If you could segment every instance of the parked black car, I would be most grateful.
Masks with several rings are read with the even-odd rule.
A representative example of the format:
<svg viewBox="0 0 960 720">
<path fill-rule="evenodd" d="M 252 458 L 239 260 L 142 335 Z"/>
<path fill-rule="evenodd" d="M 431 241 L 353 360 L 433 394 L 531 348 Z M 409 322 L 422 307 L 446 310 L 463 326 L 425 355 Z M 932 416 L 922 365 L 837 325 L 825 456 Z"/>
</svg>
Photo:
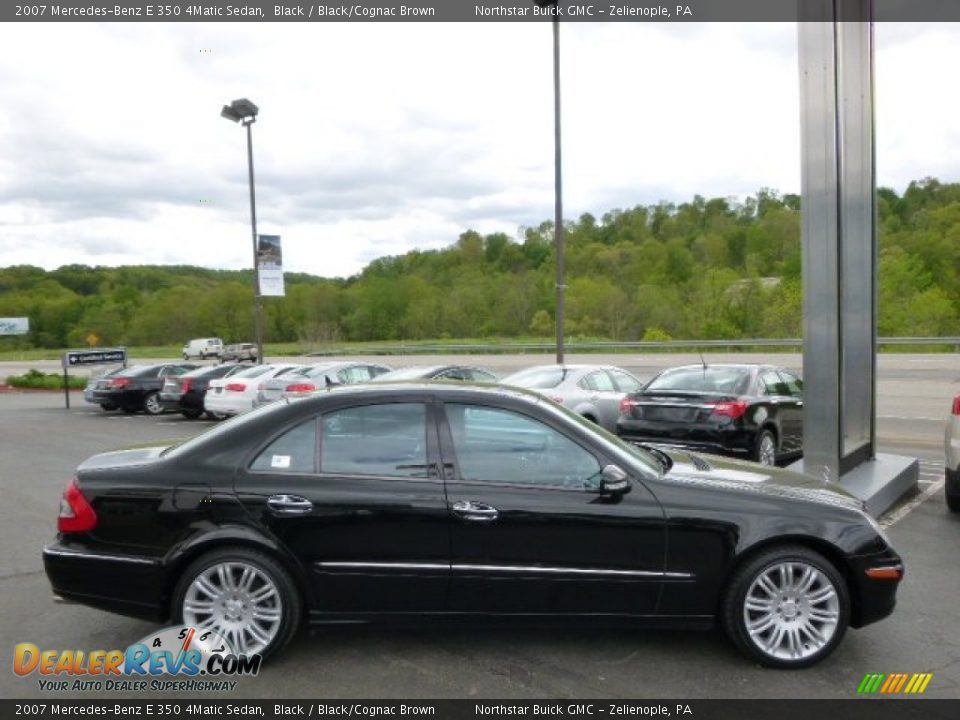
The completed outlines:
<svg viewBox="0 0 960 720">
<path fill-rule="evenodd" d="M 780 460 L 801 455 L 803 450 L 802 380 L 790 371 L 767 365 L 738 364 L 706 364 L 680 367 L 664 370 L 652 379 L 638 392 L 627 395 L 621 403 L 617 434 L 631 442 L 667 444 L 701 451 L 750 459 L 768 465 L 773 465 Z"/>
<path fill-rule="evenodd" d="M 183 416 L 189 419 L 195 419 L 204 414 L 204 399 L 210 380 L 226 377 L 244 368 L 238 363 L 205 367 L 201 367 L 179 376 L 169 375 L 165 377 L 159 397 L 163 409 L 180 412 Z"/>
<path fill-rule="evenodd" d="M 599 622 L 629 625 L 710 627 L 719 622 L 742 652 L 767 665 L 798 668 L 821 660 L 837 646 L 846 629 L 874 622 L 892 613 L 903 564 L 861 502 L 837 487 L 789 471 L 678 451 L 644 450 L 621 441 L 574 413 L 525 390 L 454 383 L 366 383 L 273 403 L 228 421 L 178 446 L 143 448 L 94 456 L 81 465 L 63 495 L 56 542 L 44 548 L 43 559 L 54 593 L 66 599 L 125 614 L 219 631 L 236 652 L 271 654 L 286 646 L 304 618 L 313 624 L 393 621 L 554 623 Z"/>
<path fill-rule="evenodd" d="M 182 363 L 173 363 L 144 366 L 133 366 L 99 381 L 93 392 L 93 401 L 106 410 L 120 408 L 126 413 L 133 413 L 141 410 L 152 415 L 160 414 L 165 410 L 160 401 L 159 394 L 166 376 L 178 376 L 198 367 L 194 364 Z"/>
<path fill-rule="evenodd" d="M 397 369 L 378 376 L 373 381 L 450 380 L 485 383 L 493 383 L 497 382 L 497 376 L 486 370 L 471 366 L 449 365 L 422 367 L 414 366 Z"/>
</svg>

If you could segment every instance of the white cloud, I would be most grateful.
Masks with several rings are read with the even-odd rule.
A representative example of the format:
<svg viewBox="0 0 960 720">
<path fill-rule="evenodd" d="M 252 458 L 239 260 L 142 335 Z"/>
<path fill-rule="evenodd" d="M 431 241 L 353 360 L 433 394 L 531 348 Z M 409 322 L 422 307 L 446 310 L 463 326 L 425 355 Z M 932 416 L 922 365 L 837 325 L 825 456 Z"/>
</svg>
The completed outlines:
<svg viewBox="0 0 960 720">
<path fill-rule="evenodd" d="M 508 231 L 552 217 L 552 75 L 549 26 L 545 23 L 487 24 L 80 24 L 0 25 L 0 146 L 0 262 L 55 266 L 66 263 L 186 263 L 235 268 L 250 265 L 250 245 L 244 132 L 218 116 L 222 103 L 246 95 L 262 107 L 254 133 L 260 229 L 283 235 L 288 269 L 330 275 L 350 275 L 376 256 L 447 245 L 467 228 Z M 565 214 L 570 217 L 664 199 L 681 203 L 694 195 L 742 195 L 766 186 L 793 193 L 799 190 L 799 115 L 794 25 L 732 24 L 568 23 L 562 26 Z M 957 26 L 878 26 L 878 181 L 899 188 L 924 175 L 958 179 L 958 98 L 950 89 L 959 46 Z"/>
</svg>

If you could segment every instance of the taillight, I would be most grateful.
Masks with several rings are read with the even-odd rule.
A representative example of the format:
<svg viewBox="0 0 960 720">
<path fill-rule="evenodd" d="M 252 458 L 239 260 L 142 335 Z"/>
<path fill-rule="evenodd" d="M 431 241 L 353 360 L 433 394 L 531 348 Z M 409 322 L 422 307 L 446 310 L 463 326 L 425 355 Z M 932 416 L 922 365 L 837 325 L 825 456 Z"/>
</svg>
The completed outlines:
<svg viewBox="0 0 960 720">
<path fill-rule="evenodd" d="M 126 378 L 115 378 L 110 381 L 110 387 L 119 388 L 126 387 L 130 383 L 130 379 Z"/>
<path fill-rule="evenodd" d="M 953 399 L 951 414 L 956 416 L 960 414 L 960 394 Z"/>
<path fill-rule="evenodd" d="M 637 402 L 628 397 L 625 397 L 621 399 L 619 406 L 619 412 L 621 415 L 628 414 L 632 413 L 633 408 L 637 406 Z"/>
<path fill-rule="evenodd" d="M 58 518 L 58 531 L 63 533 L 86 532 L 94 529 L 97 523 L 97 518 L 94 510 L 82 493 L 76 482 L 76 478 L 72 478 L 68 484 L 62 496 Z"/>
<path fill-rule="evenodd" d="M 307 392 L 314 391 L 316 388 L 314 384 L 310 383 L 294 383 L 286 387 L 286 392 Z"/>
<path fill-rule="evenodd" d="M 180 387 L 182 392 L 185 393 L 189 392 L 192 382 L 192 378 L 186 378 L 181 380 Z"/>
<path fill-rule="evenodd" d="M 714 415 L 726 416 L 732 418 L 740 418 L 747 410 L 749 405 L 746 401 L 738 400 L 736 401 L 720 401 L 715 404 L 712 411 Z"/>
<path fill-rule="evenodd" d="M 244 392 L 246 389 L 246 385 L 243 383 L 228 383 L 225 389 L 228 391 L 240 392 Z"/>
</svg>

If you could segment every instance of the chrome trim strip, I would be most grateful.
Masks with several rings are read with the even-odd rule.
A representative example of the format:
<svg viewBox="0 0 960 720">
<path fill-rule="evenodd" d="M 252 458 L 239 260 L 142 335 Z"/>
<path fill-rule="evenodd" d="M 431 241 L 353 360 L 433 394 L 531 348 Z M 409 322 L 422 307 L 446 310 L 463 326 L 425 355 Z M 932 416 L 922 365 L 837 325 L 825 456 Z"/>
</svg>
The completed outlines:
<svg viewBox="0 0 960 720">
<path fill-rule="evenodd" d="M 443 569 L 464 572 L 478 571 L 483 572 L 536 573 L 621 577 L 658 577 L 674 579 L 692 579 L 693 575 L 689 573 L 633 570 L 572 568 L 541 566 L 522 566 L 471 564 L 459 564 L 391 562 L 356 562 L 323 561 L 315 563 L 318 567 L 325 568 L 418 569 L 438 570 Z"/>
<path fill-rule="evenodd" d="M 90 552 L 86 552 L 74 551 L 56 548 L 43 548 L 43 554 L 61 557 L 77 557 L 86 559 L 111 561 L 153 565 L 157 564 L 158 560 L 133 556 L 114 555 Z"/>
</svg>

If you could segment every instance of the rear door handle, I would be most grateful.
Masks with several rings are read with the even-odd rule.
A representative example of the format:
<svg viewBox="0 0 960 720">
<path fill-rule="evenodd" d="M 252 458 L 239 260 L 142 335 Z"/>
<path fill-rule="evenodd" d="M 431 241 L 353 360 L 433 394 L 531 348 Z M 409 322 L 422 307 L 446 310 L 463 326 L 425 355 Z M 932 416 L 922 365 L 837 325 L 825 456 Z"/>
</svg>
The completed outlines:
<svg viewBox="0 0 960 720">
<path fill-rule="evenodd" d="M 461 500 L 454 503 L 451 508 L 454 514 L 466 520 L 482 522 L 491 522 L 497 519 L 499 515 L 499 511 L 495 508 L 487 504 L 474 501 Z"/>
<path fill-rule="evenodd" d="M 287 494 L 277 494 L 270 496 L 267 500 L 267 505 L 271 512 L 278 515 L 301 515 L 311 512 L 313 508 L 312 502 L 300 496 Z"/>
</svg>

